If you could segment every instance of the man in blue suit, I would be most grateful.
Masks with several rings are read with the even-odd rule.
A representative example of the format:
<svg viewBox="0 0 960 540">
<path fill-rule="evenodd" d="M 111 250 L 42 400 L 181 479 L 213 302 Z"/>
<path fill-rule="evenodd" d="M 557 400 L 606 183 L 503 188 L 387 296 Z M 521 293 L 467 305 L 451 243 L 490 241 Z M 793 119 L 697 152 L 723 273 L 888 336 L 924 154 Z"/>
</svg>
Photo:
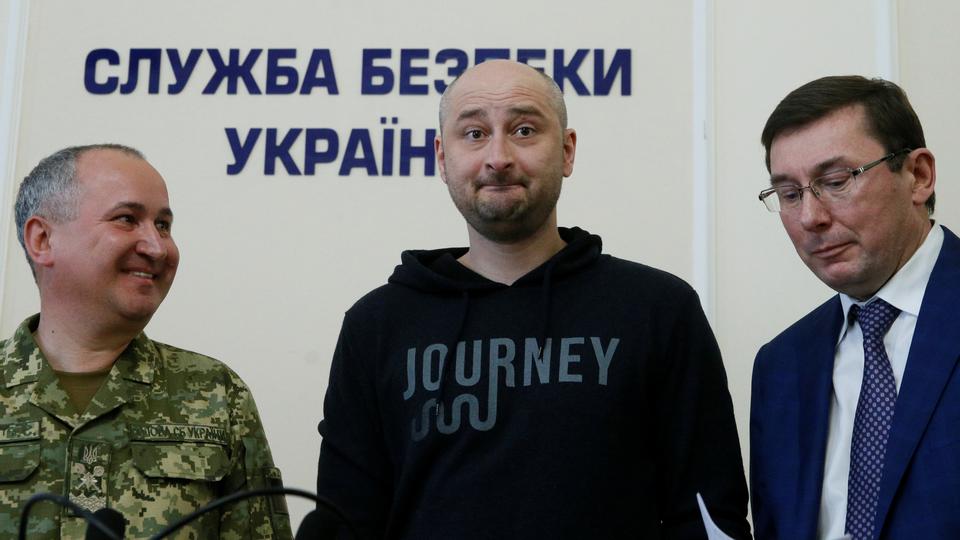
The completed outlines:
<svg viewBox="0 0 960 540">
<path fill-rule="evenodd" d="M 776 538 L 960 538 L 960 282 L 960 239 L 930 218 L 934 209 L 935 161 L 924 140 L 921 124 L 901 88 L 888 81 L 847 76 L 818 79 L 791 92 L 775 109 L 761 134 L 771 181 L 760 197 L 770 211 L 777 212 L 801 259 L 820 280 L 839 293 L 761 348 L 754 366 L 751 413 L 751 480 L 754 521 L 757 539 Z"/>
</svg>

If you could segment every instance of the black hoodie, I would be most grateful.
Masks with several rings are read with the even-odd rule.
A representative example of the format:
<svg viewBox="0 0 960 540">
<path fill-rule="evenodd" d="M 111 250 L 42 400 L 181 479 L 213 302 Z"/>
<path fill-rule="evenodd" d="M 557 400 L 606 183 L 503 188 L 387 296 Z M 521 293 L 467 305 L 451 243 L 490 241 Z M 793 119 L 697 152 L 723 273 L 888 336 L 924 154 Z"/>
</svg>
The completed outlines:
<svg viewBox="0 0 960 540">
<path fill-rule="evenodd" d="M 318 492 L 340 506 L 366 538 L 451 539 L 568 538 L 573 539 L 706 538 L 694 494 L 701 493 L 716 523 L 733 538 L 750 537 L 746 517 L 747 494 L 732 407 L 718 347 L 693 290 L 679 278 L 653 268 L 601 254 L 601 238 L 576 228 L 560 230 L 567 247 L 510 286 L 490 281 L 456 262 L 466 248 L 405 252 L 388 283 L 365 296 L 347 312 L 333 361 L 324 409 Z"/>
</svg>

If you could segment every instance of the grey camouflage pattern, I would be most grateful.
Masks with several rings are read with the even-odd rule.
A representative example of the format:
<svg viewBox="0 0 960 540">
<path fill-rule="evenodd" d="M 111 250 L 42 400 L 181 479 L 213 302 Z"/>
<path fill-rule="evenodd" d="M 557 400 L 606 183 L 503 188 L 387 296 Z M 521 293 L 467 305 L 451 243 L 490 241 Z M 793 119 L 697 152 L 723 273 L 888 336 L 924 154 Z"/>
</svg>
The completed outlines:
<svg viewBox="0 0 960 540">
<path fill-rule="evenodd" d="M 282 485 L 279 471 L 274 465 L 254 401 L 248 388 L 234 372 L 215 359 L 153 341 L 141 333 L 118 358 L 103 386 L 82 414 L 77 412 L 30 334 L 38 321 L 35 315 L 20 325 L 12 337 L 0 343 L 0 538 L 16 538 L 22 505 L 35 493 L 51 492 L 63 495 L 90 511 L 109 506 L 127 518 L 126 538 L 145 538 L 217 498 L 237 491 Z M 234 504 L 197 520 L 171 538 L 236 540 L 270 538 L 293 538 L 283 499 L 258 497 Z M 83 539 L 87 527 L 82 519 L 51 503 L 40 503 L 32 508 L 28 539 Z"/>
</svg>

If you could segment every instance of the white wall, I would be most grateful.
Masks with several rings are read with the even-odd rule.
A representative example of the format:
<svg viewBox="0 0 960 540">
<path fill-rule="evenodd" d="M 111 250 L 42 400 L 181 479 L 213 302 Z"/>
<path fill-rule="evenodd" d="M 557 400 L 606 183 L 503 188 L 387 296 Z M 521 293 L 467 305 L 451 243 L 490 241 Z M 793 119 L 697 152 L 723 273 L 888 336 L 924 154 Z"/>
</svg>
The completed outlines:
<svg viewBox="0 0 960 540">
<path fill-rule="evenodd" d="M 27 5 L 19 0 L 11 0 L 0 4 L 0 176 L 0 248 L 0 304 L 5 304 L 4 286 L 7 267 L 5 256 L 8 249 L 8 231 L 13 226 L 12 213 L 12 196 L 18 184 L 13 181 L 16 164 L 17 133 L 20 115 L 20 100 L 23 60 L 25 50 L 28 15 Z"/>
<path fill-rule="evenodd" d="M 0 67 L 16 75 L 0 87 L 0 167 L 5 147 L 13 158 L 3 172 L 0 241 L 0 334 L 5 336 L 38 307 L 37 295 L 11 228 L 12 191 L 40 158 L 66 145 L 115 140 L 141 148 L 167 180 L 176 217 L 175 235 L 182 252 L 181 269 L 170 296 L 147 330 L 151 337 L 222 358 L 253 387 L 278 462 L 289 485 L 313 489 L 319 440 L 316 433 L 329 363 L 343 311 L 364 292 L 384 282 L 403 249 L 463 245 L 466 231 L 438 178 L 424 178 L 418 161 L 410 177 L 340 177 L 326 169 L 313 176 L 262 175 L 262 150 L 239 176 L 224 173 L 231 160 L 224 127 L 333 127 L 343 134 L 356 127 L 379 132 L 379 116 L 399 116 L 399 127 L 420 131 L 434 127 L 438 96 L 361 96 L 358 87 L 361 49 L 499 47 L 632 49 L 633 96 L 568 96 L 571 124 L 579 133 L 577 164 L 560 203 L 560 221 L 602 234 L 608 252 L 669 270 L 693 282 L 701 292 L 724 353 L 746 457 L 750 370 L 756 348 L 831 294 L 798 260 L 775 215 L 767 213 L 755 196 L 767 183 L 759 134 L 769 112 L 788 91 L 818 76 L 842 73 L 889 76 L 903 83 L 927 129 L 928 145 L 939 157 L 938 220 L 960 231 L 960 188 L 950 180 L 957 168 L 950 155 L 958 113 L 949 97 L 960 77 L 951 64 L 960 39 L 950 27 L 960 9 L 946 0 L 915 3 L 872 0 L 775 2 L 737 0 L 645 3 L 519 2 L 496 0 L 479 6 L 430 0 L 400 2 L 253 2 L 172 0 L 164 2 L 25 0 L 0 7 L 0 28 L 15 28 L 0 40 Z M 330 48 L 334 57 L 341 95 L 275 96 L 200 92 L 212 71 L 205 56 L 189 86 L 180 95 L 148 95 L 144 79 L 134 94 L 93 96 L 83 89 L 83 61 L 90 50 L 103 47 L 127 54 L 130 48 L 296 48 L 301 69 L 311 48 Z M 296 527 L 308 504 L 290 500 Z M 125 79 L 125 69 L 106 70 Z M 13 114 L 1 115 L 5 101 Z"/>
</svg>

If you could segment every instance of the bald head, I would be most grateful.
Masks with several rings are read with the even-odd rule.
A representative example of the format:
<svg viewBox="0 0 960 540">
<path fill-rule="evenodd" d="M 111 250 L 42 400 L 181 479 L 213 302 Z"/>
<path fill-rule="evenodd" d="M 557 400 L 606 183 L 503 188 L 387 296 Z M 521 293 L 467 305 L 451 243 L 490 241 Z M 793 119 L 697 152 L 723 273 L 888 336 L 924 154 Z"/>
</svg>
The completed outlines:
<svg viewBox="0 0 960 540">
<path fill-rule="evenodd" d="M 548 103 L 556 114 L 561 128 L 567 129 L 567 112 L 562 92 L 553 79 L 541 72 L 525 64 L 507 60 L 489 60 L 466 70 L 447 87 L 441 98 L 439 110 L 440 131 L 442 136 L 452 102 L 461 94 L 478 90 L 494 90 L 520 86 L 546 95 Z"/>
</svg>

